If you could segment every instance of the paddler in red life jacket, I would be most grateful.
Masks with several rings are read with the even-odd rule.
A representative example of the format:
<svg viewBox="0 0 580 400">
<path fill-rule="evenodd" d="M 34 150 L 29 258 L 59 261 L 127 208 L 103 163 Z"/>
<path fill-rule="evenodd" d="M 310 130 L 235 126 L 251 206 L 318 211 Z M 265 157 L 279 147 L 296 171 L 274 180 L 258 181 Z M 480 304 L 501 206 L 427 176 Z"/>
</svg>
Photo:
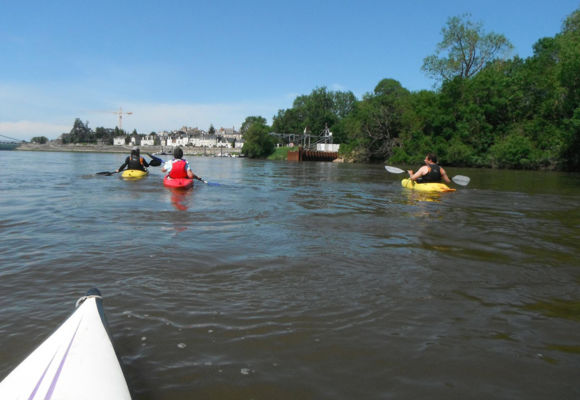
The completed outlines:
<svg viewBox="0 0 580 400">
<path fill-rule="evenodd" d="M 445 170 L 437 164 L 437 156 L 432 153 L 428 153 L 424 159 L 425 165 L 419 168 L 419 170 L 415 173 L 413 173 L 413 170 L 408 170 L 409 175 L 411 180 L 415 181 L 419 183 L 441 182 L 442 178 L 447 184 L 451 182 L 447 175 Z"/>
<path fill-rule="evenodd" d="M 117 173 L 123 170 L 126 166 L 128 170 L 139 170 L 146 171 L 146 167 L 149 167 L 149 163 L 142 157 L 140 155 L 140 151 L 138 147 L 134 147 L 131 151 L 131 155 L 127 157 L 122 165 L 116 171 Z"/>
<path fill-rule="evenodd" d="M 188 162 L 186 160 L 182 159 L 183 155 L 183 151 L 180 147 L 175 148 L 173 153 L 174 159 L 166 162 L 163 166 L 161 170 L 163 172 L 167 172 L 170 179 L 181 179 L 185 178 L 194 179 L 201 179 L 194 174 L 191 169 Z"/>
</svg>

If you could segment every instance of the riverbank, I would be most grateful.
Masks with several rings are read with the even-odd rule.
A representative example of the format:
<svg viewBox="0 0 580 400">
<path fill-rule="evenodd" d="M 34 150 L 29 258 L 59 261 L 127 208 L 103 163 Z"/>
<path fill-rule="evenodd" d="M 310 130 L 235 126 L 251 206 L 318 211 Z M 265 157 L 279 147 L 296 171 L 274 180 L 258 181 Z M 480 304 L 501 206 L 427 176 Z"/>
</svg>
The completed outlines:
<svg viewBox="0 0 580 400">
<path fill-rule="evenodd" d="M 59 144 L 51 143 L 43 144 L 23 143 L 14 150 L 21 151 L 37 151 L 60 152 L 77 152 L 100 153 L 129 153 L 133 147 L 132 145 L 117 146 L 111 145 L 83 144 Z M 207 148 L 186 146 L 182 148 L 185 155 L 204 156 L 240 156 L 242 149 L 220 148 Z M 160 146 L 140 146 L 140 150 L 142 154 L 151 153 L 159 153 L 168 148 Z"/>
</svg>

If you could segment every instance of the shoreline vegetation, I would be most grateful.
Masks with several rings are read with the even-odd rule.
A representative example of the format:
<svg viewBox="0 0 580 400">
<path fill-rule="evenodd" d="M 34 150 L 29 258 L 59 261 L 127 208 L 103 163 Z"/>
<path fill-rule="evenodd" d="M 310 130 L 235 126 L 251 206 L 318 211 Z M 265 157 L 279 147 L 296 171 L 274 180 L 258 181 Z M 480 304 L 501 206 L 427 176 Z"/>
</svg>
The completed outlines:
<svg viewBox="0 0 580 400">
<path fill-rule="evenodd" d="M 422 70 L 436 80 L 439 86 L 433 90 L 409 91 L 396 79 L 383 78 L 371 92 L 364 94 L 360 100 L 350 91 L 333 91 L 323 87 L 316 88 L 309 94 L 296 97 L 291 108 L 278 110 L 270 126 L 263 116 L 248 116 L 239 128 L 244 141 L 242 149 L 183 147 L 185 155 L 207 155 L 242 154 L 250 158 L 284 159 L 285 145 L 296 142 L 304 133 L 317 144 L 322 136 L 332 136 L 333 143 L 340 144 L 339 157 L 347 162 L 411 165 L 421 164 L 426 154 L 435 153 L 443 166 L 458 167 L 539 170 L 580 171 L 580 7 L 564 20 L 561 32 L 552 37 L 541 38 L 533 45 L 533 55 L 525 59 L 508 56 L 513 46 L 503 34 L 485 33 L 481 23 L 471 22 L 469 14 L 450 18 L 442 31 L 443 37 L 434 54 L 425 58 Z M 45 147 L 28 144 L 21 146 L 21 150 L 127 152 L 131 146 L 113 146 L 114 138 L 125 135 L 125 144 L 135 135 L 146 136 L 135 131 L 130 135 L 118 129 L 113 130 L 101 127 L 91 130 L 77 118 L 70 133 L 63 133 L 58 141 Z M 162 151 L 161 145 L 142 148 L 142 153 Z M 47 137 L 32 138 L 33 143 L 47 143 Z M 111 146 L 97 145 L 93 143 L 107 143 Z"/>
<path fill-rule="evenodd" d="M 134 145 L 106 145 L 85 143 L 67 144 L 59 144 L 50 142 L 45 144 L 27 143 L 20 144 L 15 150 L 18 151 L 35 151 L 58 152 L 75 152 L 98 153 L 118 153 L 129 154 Z M 240 156 L 241 152 L 240 149 L 222 148 L 206 148 L 186 146 L 181 146 L 185 155 L 204 156 Z M 168 147 L 158 146 L 139 146 L 141 154 L 152 153 L 160 153 Z"/>
<path fill-rule="evenodd" d="M 422 70 L 438 82 L 434 90 L 409 91 L 396 79 L 383 78 L 372 91 L 358 99 L 351 91 L 332 91 L 323 86 L 295 99 L 291 108 L 279 110 L 270 128 L 266 126 L 261 131 L 321 134 L 327 127 L 333 134 L 334 143 L 341 143 L 339 155 L 351 162 L 415 165 L 421 163 L 427 153 L 435 153 L 443 165 L 456 167 L 580 171 L 580 7 L 563 20 L 561 32 L 552 37 L 539 38 L 533 46 L 533 55 L 524 59 L 510 54 L 514 47 L 504 35 L 483 30 L 482 24 L 471 20 L 469 14 L 449 18 L 434 54 L 425 58 Z M 267 144 L 266 134 L 257 135 L 255 142 Z"/>
<path fill-rule="evenodd" d="M 49 142 L 44 144 L 32 143 L 22 143 L 14 150 L 19 151 L 36 151 L 59 152 L 94 153 L 118 153 L 127 154 L 131 152 L 133 145 L 118 146 L 105 144 L 79 143 L 73 144 L 58 144 L 53 142 Z M 181 146 L 184 155 L 219 157 L 243 157 L 241 149 L 221 148 L 208 148 L 185 146 Z M 277 147 L 274 151 L 267 159 L 273 161 L 286 161 L 289 151 L 297 151 L 297 147 L 286 147 Z M 150 154 L 160 153 L 167 149 L 167 147 L 161 146 L 138 146 L 142 154 L 152 153 Z M 341 162 L 341 159 L 335 162 Z"/>
<path fill-rule="evenodd" d="M 50 142 L 45 144 L 27 143 L 20 144 L 15 150 L 20 151 L 64 152 L 104 153 L 116 153 L 129 154 L 134 145 L 102 145 L 81 143 L 75 144 L 58 144 Z M 219 157 L 244 157 L 240 149 L 222 148 L 205 148 L 186 146 L 181 146 L 185 155 Z M 287 155 L 289 151 L 296 151 L 297 147 L 292 148 L 285 146 L 283 147 L 277 147 L 271 155 L 267 157 L 268 160 L 277 161 L 283 161 L 287 160 Z M 160 153 L 168 147 L 159 146 L 139 146 L 142 154 L 152 153 L 150 154 Z M 344 162 L 344 159 L 339 158 L 333 162 Z"/>
</svg>

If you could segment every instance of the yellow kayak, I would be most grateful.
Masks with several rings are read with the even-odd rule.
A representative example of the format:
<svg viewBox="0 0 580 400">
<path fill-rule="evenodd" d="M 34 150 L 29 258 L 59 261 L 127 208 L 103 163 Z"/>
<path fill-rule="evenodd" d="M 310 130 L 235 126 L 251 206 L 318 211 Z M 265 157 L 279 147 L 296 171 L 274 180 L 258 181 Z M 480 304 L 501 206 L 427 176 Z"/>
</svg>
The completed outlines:
<svg viewBox="0 0 580 400">
<path fill-rule="evenodd" d="M 401 183 L 403 187 L 419 191 L 428 192 L 452 192 L 457 190 L 450 187 L 443 183 L 417 183 L 408 179 L 402 179 Z"/>
<path fill-rule="evenodd" d="M 140 179 L 148 175 L 148 171 L 130 169 L 122 172 L 122 178 L 130 180 L 135 180 Z"/>
</svg>

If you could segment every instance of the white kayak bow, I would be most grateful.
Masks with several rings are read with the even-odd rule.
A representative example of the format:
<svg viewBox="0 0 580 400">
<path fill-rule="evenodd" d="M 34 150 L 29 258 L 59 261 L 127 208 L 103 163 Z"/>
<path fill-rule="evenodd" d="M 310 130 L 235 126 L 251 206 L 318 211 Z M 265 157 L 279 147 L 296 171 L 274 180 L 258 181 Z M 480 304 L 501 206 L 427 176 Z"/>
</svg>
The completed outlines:
<svg viewBox="0 0 580 400">
<path fill-rule="evenodd" d="M 127 400 L 131 398 L 125 379 L 108 333 L 106 329 L 101 294 L 97 289 L 93 289 L 78 301 L 76 311 L 0 383 L 0 399 L 27 399 L 31 400 L 46 399 L 75 400 L 79 399 L 90 400 L 114 399 Z"/>
</svg>

